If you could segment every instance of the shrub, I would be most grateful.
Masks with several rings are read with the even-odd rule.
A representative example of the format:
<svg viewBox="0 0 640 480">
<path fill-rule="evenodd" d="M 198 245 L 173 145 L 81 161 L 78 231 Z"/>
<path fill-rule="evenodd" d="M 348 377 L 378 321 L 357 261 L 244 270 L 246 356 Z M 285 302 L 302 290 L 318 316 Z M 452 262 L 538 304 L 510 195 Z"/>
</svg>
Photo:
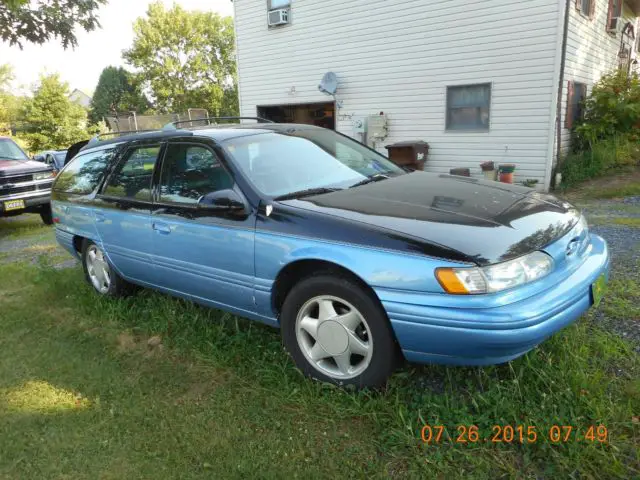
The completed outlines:
<svg viewBox="0 0 640 480">
<path fill-rule="evenodd" d="M 637 142 L 640 129 L 640 79 L 636 73 L 629 74 L 624 70 L 618 70 L 602 77 L 600 81 L 594 85 L 591 93 L 585 101 L 584 118 L 580 125 L 576 126 L 574 151 L 588 148 L 596 142 L 616 137 L 621 134 L 634 136 Z"/>
<path fill-rule="evenodd" d="M 566 156 L 560 164 L 558 170 L 562 175 L 562 185 L 568 187 L 580 182 L 607 174 L 612 170 L 640 164 L 640 144 L 634 134 L 629 135 L 620 135 L 591 143 L 591 149 L 576 152 Z"/>
</svg>

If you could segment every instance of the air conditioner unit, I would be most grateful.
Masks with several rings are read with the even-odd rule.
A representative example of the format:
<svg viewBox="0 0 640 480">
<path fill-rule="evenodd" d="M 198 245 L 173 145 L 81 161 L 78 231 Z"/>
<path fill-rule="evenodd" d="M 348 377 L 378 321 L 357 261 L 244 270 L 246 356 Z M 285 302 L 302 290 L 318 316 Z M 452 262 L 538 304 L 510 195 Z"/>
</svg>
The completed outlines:
<svg viewBox="0 0 640 480">
<path fill-rule="evenodd" d="M 268 12 L 268 27 L 284 25 L 289 23 L 289 9 L 287 8 L 272 10 Z"/>
</svg>

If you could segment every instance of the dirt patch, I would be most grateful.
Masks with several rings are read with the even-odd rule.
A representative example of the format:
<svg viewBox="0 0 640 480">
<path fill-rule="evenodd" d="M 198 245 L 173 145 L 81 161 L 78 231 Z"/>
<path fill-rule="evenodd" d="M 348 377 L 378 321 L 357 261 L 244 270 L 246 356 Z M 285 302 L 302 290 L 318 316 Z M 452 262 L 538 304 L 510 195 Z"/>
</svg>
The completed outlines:
<svg viewBox="0 0 640 480">
<path fill-rule="evenodd" d="M 618 191 L 622 192 L 631 187 L 640 185 L 640 167 L 635 169 L 608 176 L 587 181 L 574 188 L 558 194 L 569 201 L 573 201 L 591 198 L 598 198 L 604 193 L 608 193 L 607 198 L 616 198 L 615 192 Z M 624 192 L 620 197 L 625 196 Z"/>
</svg>

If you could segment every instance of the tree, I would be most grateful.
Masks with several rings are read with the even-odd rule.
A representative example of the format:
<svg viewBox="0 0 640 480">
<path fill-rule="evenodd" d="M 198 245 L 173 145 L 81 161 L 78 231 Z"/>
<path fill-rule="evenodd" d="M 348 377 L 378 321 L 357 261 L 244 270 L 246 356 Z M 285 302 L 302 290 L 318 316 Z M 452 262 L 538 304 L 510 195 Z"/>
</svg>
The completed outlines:
<svg viewBox="0 0 640 480">
<path fill-rule="evenodd" d="M 14 77 L 12 67 L 7 64 L 0 64 L 0 134 L 8 134 L 10 125 L 15 120 L 21 104 L 21 98 L 10 93 L 9 88 Z"/>
<path fill-rule="evenodd" d="M 89 120 L 93 123 L 99 122 L 102 118 L 118 112 L 134 111 L 138 113 L 144 113 L 149 107 L 149 102 L 140 91 L 138 83 L 131 73 L 120 67 L 109 66 L 104 69 L 101 74 L 92 99 L 89 116 Z"/>
<path fill-rule="evenodd" d="M 39 85 L 35 88 L 33 97 L 25 100 L 22 110 L 22 120 L 25 125 L 24 129 L 26 133 L 23 135 L 29 146 L 30 151 L 67 148 L 74 143 L 87 138 L 88 134 L 86 130 L 87 114 L 83 107 L 69 100 L 69 89 L 68 84 L 61 81 L 58 74 L 54 74 L 46 76 L 41 76 Z"/>
<path fill-rule="evenodd" d="M 105 4 L 107 0 L 0 0 L 0 38 L 11 45 L 23 46 L 23 41 L 39 44 L 43 44 L 53 38 L 59 38 L 64 48 L 77 46 L 77 39 L 75 35 L 75 28 L 80 27 L 89 32 L 100 27 L 96 12 L 101 5 Z"/>
<path fill-rule="evenodd" d="M 151 92 L 157 109 L 166 112 L 180 112 L 190 108 L 206 108 L 210 115 L 237 115 L 238 107 L 236 81 L 236 66 L 234 56 L 234 33 L 232 19 L 210 12 L 189 12 L 176 5 L 168 11 L 158 2 L 149 6 L 146 18 L 139 18 L 134 25 L 134 42 L 132 47 L 123 53 L 125 60 L 138 70 L 145 87 Z"/>
</svg>

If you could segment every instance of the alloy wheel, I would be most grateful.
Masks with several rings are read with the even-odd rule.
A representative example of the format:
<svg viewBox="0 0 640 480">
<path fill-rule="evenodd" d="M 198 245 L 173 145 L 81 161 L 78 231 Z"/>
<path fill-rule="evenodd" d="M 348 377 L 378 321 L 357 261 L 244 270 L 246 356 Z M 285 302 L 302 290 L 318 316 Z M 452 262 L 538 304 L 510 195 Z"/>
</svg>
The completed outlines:
<svg viewBox="0 0 640 480">
<path fill-rule="evenodd" d="M 373 354 L 373 339 L 368 325 L 361 313 L 352 305 L 344 300 L 334 296 L 322 295 L 310 299 L 300 308 L 296 320 L 296 338 L 299 346 L 305 357 L 314 368 L 326 375 L 337 380 L 344 380 L 353 378 L 363 373 L 369 365 Z"/>
</svg>

